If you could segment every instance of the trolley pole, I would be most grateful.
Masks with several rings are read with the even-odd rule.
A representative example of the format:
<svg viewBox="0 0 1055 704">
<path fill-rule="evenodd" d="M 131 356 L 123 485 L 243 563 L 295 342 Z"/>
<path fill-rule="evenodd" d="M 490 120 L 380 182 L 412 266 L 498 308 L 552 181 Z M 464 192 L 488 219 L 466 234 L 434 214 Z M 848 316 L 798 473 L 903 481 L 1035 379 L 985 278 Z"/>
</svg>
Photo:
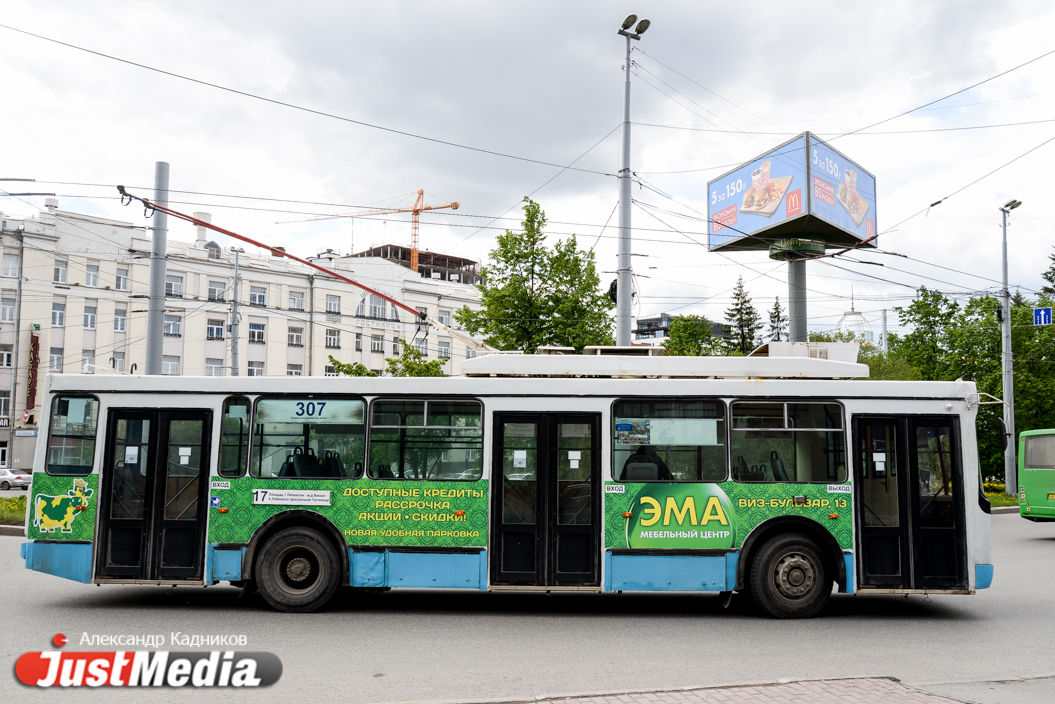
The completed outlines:
<svg viewBox="0 0 1055 704">
<path fill-rule="evenodd" d="M 164 309 L 165 305 L 165 287 L 167 268 L 167 214 L 156 209 L 153 216 L 152 235 L 152 245 L 150 259 L 149 292 L 147 319 L 145 372 L 148 375 L 160 375 L 162 371 Z M 159 161 L 155 165 L 154 202 L 164 207 L 168 207 L 169 174 L 170 168 L 169 163 Z"/>
<path fill-rule="evenodd" d="M 232 248 L 235 256 L 234 273 L 234 282 L 232 296 L 231 353 L 231 376 L 239 376 L 239 358 L 238 354 L 239 332 L 238 301 L 238 297 L 240 288 L 239 275 L 239 255 L 242 250 L 237 248 Z"/>
<path fill-rule="evenodd" d="M 1001 292 L 1002 326 L 1002 368 L 1004 411 L 1004 418 L 1008 440 L 1005 452 L 1005 491 L 1008 495 L 1017 496 L 1017 477 L 1016 448 L 1017 440 L 1014 421 L 1014 403 L 1011 310 L 1008 284 L 1007 223 L 1009 212 L 1021 205 L 1020 201 L 1010 200 L 1000 209 L 1002 216 L 1002 288 Z"/>
</svg>

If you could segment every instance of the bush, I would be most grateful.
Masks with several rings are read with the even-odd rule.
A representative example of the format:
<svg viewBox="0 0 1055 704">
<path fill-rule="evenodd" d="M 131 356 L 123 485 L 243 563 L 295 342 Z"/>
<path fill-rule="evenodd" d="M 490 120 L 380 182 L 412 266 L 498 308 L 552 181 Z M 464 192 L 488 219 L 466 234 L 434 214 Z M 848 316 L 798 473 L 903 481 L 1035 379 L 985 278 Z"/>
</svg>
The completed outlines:
<svg viewBox="0 0 1055 704">
<path fill-rule="evenodd" d="M 0 498 L 0 521 L 11 521 L 24 522 L 26 513 L 27 496 L 20 496 L 13 498 Z"/>
<path fill-rule="evenodd" d="M 983 488 L 986 493 L 1004 493 L 1006 489 L 1006 485 L 1002 482 L 998 483 L 993 481 L 985 481 L 983 484 Z"/>
</svg>

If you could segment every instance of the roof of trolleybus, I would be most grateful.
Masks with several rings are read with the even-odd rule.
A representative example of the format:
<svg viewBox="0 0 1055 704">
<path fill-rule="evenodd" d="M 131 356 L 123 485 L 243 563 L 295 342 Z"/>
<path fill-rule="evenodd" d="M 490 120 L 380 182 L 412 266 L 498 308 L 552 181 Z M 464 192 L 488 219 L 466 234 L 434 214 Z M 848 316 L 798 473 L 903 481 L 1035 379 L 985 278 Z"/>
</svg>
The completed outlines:
<svg viewBox="0 0 1055 704">
<path fill-rule="evenodd" d="M 775 396 L 944 400 L 970 403 L 977 390 L 973 381 L 883 381 L 867 379 L 867 365 L 812 359 L 756 358 L 702 358 L 588 357 L 572 356 L 537 358 L 533 355 L 496 355 L 511 372 L 453 377 L 215 377 L 48 374 L 45 388 L 49 393 L 184 394 L 304 394 L 411 395 L 615 397 L 629 395 L 666 396 Z M 472 374 L 473 363 L 479 358 L 465 361 L 468 373 Z"/>
</svg>

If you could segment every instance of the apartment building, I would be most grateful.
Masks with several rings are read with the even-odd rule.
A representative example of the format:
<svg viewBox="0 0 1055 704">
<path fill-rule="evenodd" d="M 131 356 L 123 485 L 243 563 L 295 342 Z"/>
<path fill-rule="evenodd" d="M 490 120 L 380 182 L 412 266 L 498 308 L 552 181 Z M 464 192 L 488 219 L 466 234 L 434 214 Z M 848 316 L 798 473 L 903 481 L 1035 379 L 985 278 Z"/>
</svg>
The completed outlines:
<svg viewBox="0 0 1055 704">
<path fill-rule="evenodd" d="M 352 285 L 285 258 L 265 252 L 237 252 L 208 240 L 206 228 L 198 228 L 196 241 L 179 241 L 179 229 L 169 231 L 162 373 L 174 377 L 190 375 L 223 376 L 232 374 L 232 301 L 238 299 L 238 375 L 334 375 L 329 355 L 344 363 L 356 362 L 383 373 L 386 358 L 399 355 L 399 339 L 411 341 L 430 359 L 443 359 L 445 374 L 459 375 L 462 359 L 473 356 L 464 339 L 430 329 L 426 335 L 412 315 Z M 147 300 L 149 277 L 150 232 L 143 226 L 60 210 L 56 199 L 48 198 L 47 212 L 30 219 L 0 218 L 0 465 L 31 468 L 44 379 L 46 373 L 142 374 L 145 370 Z M 455 328 L 453 313 L 464 306 L 479 308 L 479 294 L 472 284 L 412 271 L 406 265 L 375 256 L 340 257 L 330 252 L 312 259 Z"/>
</svg>

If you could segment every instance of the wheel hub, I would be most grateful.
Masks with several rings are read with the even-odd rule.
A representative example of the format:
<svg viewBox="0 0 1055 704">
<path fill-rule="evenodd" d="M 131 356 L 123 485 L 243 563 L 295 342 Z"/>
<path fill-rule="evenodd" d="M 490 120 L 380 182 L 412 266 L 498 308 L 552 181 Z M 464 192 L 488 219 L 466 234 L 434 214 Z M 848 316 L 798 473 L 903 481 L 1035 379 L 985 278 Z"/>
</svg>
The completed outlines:
<svg viewBox="0 0 1055 704">
<path fill-rule="evenodd" d="M 310 576 L 312 570 L 310 562 L 303 557 L 295 557 L 288 562 L 286 566 L 286 575 L 294 582 L 302 582 Z"/>
<path fill-rule="evenodd" d="M 798 553 L 789 553 L 781 558 L 777 563 L 774 576 L 778 591 L 785 597 L 795 599 L 800 598 L 810 591 L 815 581 L 815 570 L 811 561 L 803 555 Z"/>
</svg>

